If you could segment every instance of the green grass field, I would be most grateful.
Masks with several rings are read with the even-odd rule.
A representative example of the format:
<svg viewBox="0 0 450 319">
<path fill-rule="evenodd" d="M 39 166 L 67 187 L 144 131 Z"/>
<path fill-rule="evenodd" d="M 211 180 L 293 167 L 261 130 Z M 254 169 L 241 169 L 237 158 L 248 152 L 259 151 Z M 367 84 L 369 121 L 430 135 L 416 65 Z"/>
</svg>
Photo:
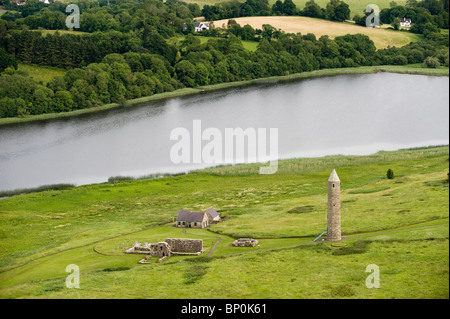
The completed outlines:
<svg viewBox="0 0 450 319">
<path fill-rule="evenodd" d="M 43 35 L 50 34 L 54 34 L 57 32 L 61 35 L 65 34 L 82 35 L 88 35 L 92 33 L 80 31 L 74 30 L 64 30 L 66 29 L 56 30 L 39 29 L 35 29 L 31 31 L 41 32 Z"/>
<path fill-rule="evenodd" d="M 258 42 L 254 41 L 241 40 L 242 43 L 244 48 L 247 50 L 254 52 L 257 50 Z M 199 39 L 201 44 L 207 43 L 209 39 L 218 39 L 214 37 L 199 36 L 195 37 Z M 184 37 L 185 36 L 180 36 L 182 37 L 173 38 L 169 40 L 169 42 L 175 44 L 180 42 L 183 41 Z"/>
<path fill-rule="evenodd" d="M 19 62 L 18 65 L 18 71 L 22 71 L 26 73 L 33 78 L 36 82 L 42 81 L 44 85 L 48 83 L 53 77 L 58 76 L 64 77 L 66 70 L 60 68 L 44 66 L 23 63 Z"/>
<path fill-rule="evenodd" d="M 182 175 L 150 180 L 126 181 L 83 186 L 62 190 L 26 194 L 0 200 L 0 298 L 212 298 L 336 298 L 449 298 L 448 194 L 448 147 L 432 148 L 379 153 L 368 156 L 333 156 L 309 159 L 280 160 L 277 175 L 257 175 L 259 164 L 218 167 Z M 123 253 L 134 241 L 155 242 L 168 237 L 202 238 L 207 251 L 200 257 L 172 257 L 159 265 L 153 257 L 150 265 L 137 264 L 142 257 Z M 311 241 L 326 228 L 327 180 L 332 168 L 336 168 L 341 180 L 341 194 L 343 245 Z M 212 206 L 222 213 L 223 221 L 206 229 L 190 230 L 185 234 L 173 226 L 172 219 L 179 209 L 205 209 Z M 366 268 L 370 263 L 380 266 L 381 285 L 380 289 L 368 289 L 365 284 Z M 65 288 L 66 267 L 69 263 L 80 266 L 80 289 Z M 231 247 L 234 238 L 246 236 L 259 239 L 260 245 L 253 248 Z M 385 178 L 388 167 L 394 171 L 396 176 L 392 181 Z M 221 240 L 211 257 L 207 257 L 218 236 Z"/>
</svg>

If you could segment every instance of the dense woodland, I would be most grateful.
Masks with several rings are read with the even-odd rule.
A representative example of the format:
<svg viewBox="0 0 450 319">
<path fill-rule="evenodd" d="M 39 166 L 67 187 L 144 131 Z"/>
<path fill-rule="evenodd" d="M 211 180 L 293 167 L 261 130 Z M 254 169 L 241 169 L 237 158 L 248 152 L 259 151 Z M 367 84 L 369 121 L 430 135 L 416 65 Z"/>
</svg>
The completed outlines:
<svg viewBox="0 0 450 319">
<path fill-rule="evenodd" d="M 449 29 L 449 0 L 425 0 L 421 1 L 415 0 L 408 0 L 406 6 L 400 6 L 393 2 L 391 4 L 390 8 L 385 8 L 380 11 L 380 22 L 383 24 L 391 24 L 394 29 L 398 30 L 400 27 L 400 18 L 410 18 L 413 24 L 409 31 L 414 33 L 427 34 L 435 32 L 439 32 L 439 28 L 445 29 Z M 357 15 L 352 19 L 359 25 L 365 25 L 366 16 L 362 14 L 363 15 Z"/>
<path fill-rule="evenodd" d="M 426 62 L 431 68 L 449 64 L 448 35 L 440 34 L 436 22 L 431 22 L 436 28 L 425 33 L 423 40 L 398 48 L 376 49 L 373 42 L 366 36 L 361 34 L 341 36 L 331 39 L 326 36 L 318 38 L 313 34 L 288 34 L 269 25 L 264 25 L 262 31 L 232 23 L 227 30 L 216 28 L 201 34 L 213 37 L 203 44 L 193 30 L 193 17 L 205 13 L 196 5 L 174 0 L 163 2 L 156 0 L 111 0 L 108 8 L 106 0 L 97 1 L 79 0 L 81 15 L 79 32 L 63 33 L 45 31 L 65 29 L 65 4 L 57 2 L 49 5 L 36 1 L 20 6 L 1 0 L 10 11 L 2 15 L 0 23 L 0 117 L 11 117 L 76 110 L 111 103 L 123 103 L 127 100 L 183 88 L 291 74 L 320 69 L 377 65 L 401 65 Z M 19 62 L 63 68 L 67 70 L 64 77 L 55 77 L 46 84 L 34 81 L 29 75 L 16 69 Z M 252 14 L 289 14 L 292 6 L 288 0 L 269 7 L 267 0 L 248 0 L 242 4 L 236 1 L 225 3 L 238 3 L 242 15 L 242 8 L 250 7 Z M 429 8 L 423 7 L 419 10 L 427 10 L 433 18 L 446 12 L 448 18 L 448 2 L 442 1 L 442 10 L 430 12 Z M 258 41 L 257 51 L 250 51 L 244 48 L 242 40 Z M 330 3 L 342 4 L 342 1 L 331 0 Z"/>
</svg>

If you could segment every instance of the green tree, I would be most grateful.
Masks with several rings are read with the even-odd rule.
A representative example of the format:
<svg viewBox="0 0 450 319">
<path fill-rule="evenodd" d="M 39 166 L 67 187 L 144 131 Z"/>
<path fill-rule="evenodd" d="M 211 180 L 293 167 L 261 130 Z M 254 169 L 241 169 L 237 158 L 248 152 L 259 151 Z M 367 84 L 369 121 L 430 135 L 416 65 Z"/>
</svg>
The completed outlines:
<svg viewBox="0 0 450 319">
<path fill-rule="evenodd" d="M 328 20 L 339 21 L 344 21 L 350 18 L 350 9 L 348 5 L 344 1 L 340 0 L 330 0 L 330 1 L 326 6 L 326 17 Z"/>
<path fill-rule="evenodd" d="M 400 28 L 400 18 L 396 17 L 391 24 L 394 29 L 395 30 L 399 30 Z"/>
<path fill-rule="evenodd" d="M 263 24 L 262 26 L 263 28 L 262 33 L 262 37 L 267 40 L 269 41 L 271 40 L 274 33 L 276 29 L 272 26 L 269 24 Z"/>
<path fill-rule="evenodd" d="M 176 74 L 179 81 L 183 83 L 186 87 L 194 87 L 196 82 L 195 78 L 196 76 L 196 69 L 194 65 L 190 62 L 185 60 L 183 60 L 176 64 L 175 69 Z"/>
<path fill-rule="evenodd" d="M 195 82 L 196 86 L 208 85 L 209 83 L 209 71 L 205 64 L 200 62 L 200 63 L 195 64 Z"/>
<path fill-rule="evenodd" d="M 199 5 L 196 3 L 188 3 L 188 8 L 190 11 L 193 17 L 198 17 L 202 15 L 202 12 Z"/>
<path fill-rule="evenodd" d="M 241 39 L 244 40 L 254 40 L 255 36 L 255 31 L 250 25 L 246 24 L 242 29 L 241 34 Z"/>
<path fill-rule="evenodd" d="M 428 38 L 431 34 L 435 33 L 439 33 L 440 31 L 438 27 L 435 24 L 428 22 L 424 25 L 423 29 L 423 33 L 424 37 Z"/>
<path fill-rule="evenodd" d="M 426 67 L 431 68 L 438 68 L 440 67 L 440 63 L 438 58 L 432 57 L 430 56 L 426 58 L 424 62 L 426 66 Z"/>
<path fill-rule="evenodd" d="M 15 99 L 8 97 L 3 97 L 0 101 L 0 118 L 13 117 L 17 116 L 17 108 L 15 104 Z"/>
<path fill-rule="evenodd" d="M 212 82 L 215 83 L 220 83 L 229 82 L 230 80 L 228 72 L 228 65 L 227 60 L 224 59 L 217 63 L 214 69 L 214 72 Z"/>
<path fill-rule="evenodd" d="M 280 0 L 276 0 L 276 1 L 272 7 L 272 12 L 276 15 L 282 15 L 284 12 L 283 2 Z"/>
<path fill-rule="evenodd" d="M 318 4 L 313 0 L 306 1 L 304 9 L 302 11 L 302 15 L 306 16 L 311 17 L 321 18 L 323 15 L 322 10 Z"/>
<path fill-rule="evenodd" d="M 64 90 L 62 91 L 57 91 L 54 96 L 53 101 L 53 106 L 56 112 L 64 112 L 71 111 L 72 109 L 73 104 L 73 100 L 71 95 L 69 91 Z"/>
<path fill-rule="evenodd" d="M 31 114 L 41 114 L 48 113 L 52 111 L 52 99 L 54 95 L 54 91 L 50 89 L 41 85 L 40 85 L 34 90 L 33 95 L 33 101 L 31 110 Z"/>
<path fill-rule="evenodd" d="M 12 67 L 15 69 L 17 69 L 18 65 L 16 59 L 7 53 L 5 49 L 1 48 L 0 49 L 0 72 L 4 71 L 7 67 Z"/>
<path fill-rule="evenodd" d="M 387 171 L 387 175 L 386 173 L 388 179 L 393 179 L 394 177 L 394 173 L 392 169 L 388 169 Z"/>
<path fill-rule="evenodd" d="M 295 3 L 291 0 L 285 0 L 283 4 L 283 13 L 286 15 L 290 16 L 295 15 L 295 14 L 297 10 Z"/>
</svg>

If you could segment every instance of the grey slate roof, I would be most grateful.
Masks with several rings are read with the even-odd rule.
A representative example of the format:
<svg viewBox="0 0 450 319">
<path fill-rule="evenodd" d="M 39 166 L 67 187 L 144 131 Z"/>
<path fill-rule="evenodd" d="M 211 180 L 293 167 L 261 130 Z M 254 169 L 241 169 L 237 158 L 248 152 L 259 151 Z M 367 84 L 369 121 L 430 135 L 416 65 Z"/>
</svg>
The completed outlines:
<svg viewBox="0 0 450 319">
<path fill-rule="evenodd" d="M 205 212 L 199 212 L 183 210 L 180 210 L 178 213 L 177 217 L 177 221 L 196 222 L 202 222 L 205 214 Z"/>
<path fill-rule="evenodd" d="M 211 218 L 215 219 L 213 218 L 221 216 L 219 214 L 214 208 L 213 208 L 211 208 L 209 209 L 205 212 L 211 216 Z"/>
</svg>

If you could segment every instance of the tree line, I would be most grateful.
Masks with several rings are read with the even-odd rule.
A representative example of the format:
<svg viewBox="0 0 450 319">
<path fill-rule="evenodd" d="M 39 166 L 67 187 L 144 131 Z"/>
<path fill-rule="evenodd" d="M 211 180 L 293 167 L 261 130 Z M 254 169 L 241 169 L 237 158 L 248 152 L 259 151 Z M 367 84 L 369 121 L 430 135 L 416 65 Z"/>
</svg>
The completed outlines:
<svg viewBox="0 0 450 319">
<path fill-rule="evenodd" d="M 90 34 L 76 34 L 44 33 L 40 31 L 16 30 L 9 30 L 6 36 L 2 36 L 0 30 L 0 42 L 7 51 L 17 59 L 23 62 L 49 66 L 59 67 L 68 69 L 87 65 L 91 63 L 98 63 L 107 55 L 112 53 L 143 52 L 161 55 L 170 62 L 174 64 L 177 52 L 177 48 L 173 45 L 168 44 L 164 37 L 161 36 L 153 26 L 144 26 L 141 30 L 139 37 L 134 33 L 125 33 L 118 31 L 97 32 Z"/>
<path fill-rule="evenodd" d="M 169 39 L 172 34 L 180 35 L 179 27 L 174 19 L 176 15 L 174 9 L 182 6 L 190 12 L 200 9 L 172 0 L 165 3 L 153 0 L 134 1 L 130 0 L 121 1 L 116 4 L 111 0 L 111 8 L 97 4 L 91 8 L 93 14 L 106 10 L 113 13 L 114 20 L 124 12 L 119 9 L 130 5 L 130 22 L 138 15 L 141 24 L 134 26 L 131 22 L 124 26 L 120 22 L 118 30 L 108 30 L 76 35 L 25 30 L 18 22 L 0 19 L 0 117 L 10 117 L 76 110 L 111 103 L 123 103 L 127 100 L 183 88 L 291 74 L 320 69 L 390 64 L 422 63 L 429 60 L 431 66 L 448 65 L 448 36 L 432 32 L 422 40 L 400 48 L 376 49 L 373 42 L 367 36 L 360 34 L 341 36 L 331 40 L 327 35 L 318 38 L 313 34 L 288 34 L 267 24 L 260 30 L 234 23 L 219 37 L 210 39 L 203 44 L 197 36 L 187 33 L 180 42 Z M 60 67 L 69 69 L 63 77 L 55 77 L 44 85 L 17 69 L 17 61 Z M 242 39 L 259 41 L 256 52 L 245 50 Z M 50 5 L 27 16 L 39 15 Z M 173 21 L 162 27 L 156 21 Z"/>
<path fill-rule="evenodd" d="M 206 5 L 202 8 L 201 13 L 207 21 L 252 16 L 262 16 L 281 15 L 292 16 L 296 15 L 314 17 L 326 19 L 334 21 L 344 21 L 350 18 L 350 9 L 347 3 L 341 0 L 331 0 L 327 3 L 326 8 L 322 8 L 312 0 L 308 1 L 303 10 L 298 9 L 292 0 L 278 0 L 270 7 L 268 0 L 247 0 L 242 3 L 237 0 L 230 0 L 211 5 Z"/>
<path fill-rule="evenodd" d="M 411 32 L 427 35 L 435 32 L 439 32 L 439 28 L 445 29 L 449 29 L 449 0 L 424 0 L 420 1 L 414 0 L 408 0 L 405 6 L 397 5 L 394 0 L 389 8 L 385 8 L 380 11 L 380 22 L 383 24 L 391 24 L 394 29 L 398 30 L 400 27 L 400 19 L 405 18 L 411 19 L 413 26 L 408 30 Z M 364 26 L 366 22 L 366 14 L 362 14 L 360 15 L 356 15 L 353 19 L 355 23 Z"/>
</svg>

